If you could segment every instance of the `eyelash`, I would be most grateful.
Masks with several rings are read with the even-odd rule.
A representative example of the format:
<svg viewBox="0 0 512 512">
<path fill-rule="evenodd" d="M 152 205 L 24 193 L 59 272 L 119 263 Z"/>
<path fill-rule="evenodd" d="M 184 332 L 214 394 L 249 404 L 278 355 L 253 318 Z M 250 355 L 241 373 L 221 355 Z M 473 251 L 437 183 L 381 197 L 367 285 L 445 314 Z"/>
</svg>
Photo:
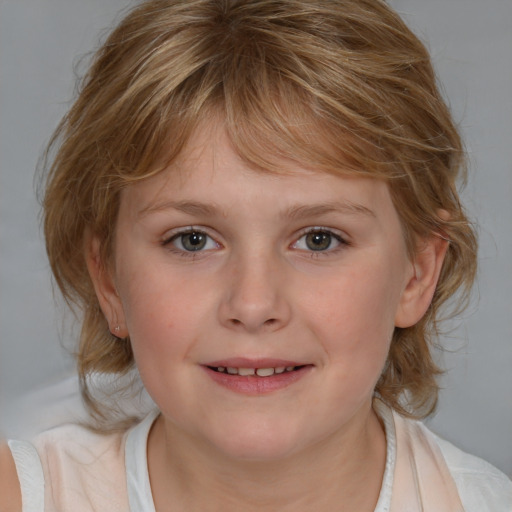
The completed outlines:
<svg viewBox="0 0 512 512">
<path fill-rule="evenodd" d="M 173 233 L 162 241 L 161 245 L 171 252 L 185 258 L 196 258 L 201 253 L 207 252 L 210 248 L 205 251 L 202 247 L 196 251 L 183 249 L 174 246 L 172 243 L 184 236 L 193 234 L 205 236 L 207 239 L 206 244 L 213 241 L 218 248 L 222 246 L 216 241 L 203 229 L 196 228 L 192 226 Z M 180 243 L 183 247 L 183 242 Z"/>
<path fill-rule="evenodd" d="M 346 239 L 336 232 L 331 229 L 322 227 L 307 228 L 296 240 L 292 245 L 292 247 L 297 245 L 301 239 L 313 234 L 319 234 L 328 235 L 331 239 L 327 248 L 323 250 L 304 249 L 311 258 L 326 257 L 330 255 L 336 254 L 340 251 L 351 245 Z M 332 245 L 332 240 L 336 241 L 339 245 L 333 248 L 329 247 Z"/>
<path fill-rule="evenodd" d="M 328 256 L 336 253 L 351 245 L 348 241 L 339 234 L 328 228 L 320 227 L 315 227 L 304 230 L 296 240 L 289 246 L 308 253 L 311 258 L 322 257 Z M 211 250 L 211 248 L 207 249 L 201 248 L 195 251 L 184 248 L 179 248 L 174 246 L 173 242 L 187 235 L 196 234 L 207 238 L 205 245 L 213 241 L 217 248 L 223 247 L 203 229 L 191 226 L 173 233 L 162 241 L 161 245 L 181 257 L 188 258 L 195 258 L 201 253 Z M 300 249 L 297 246 L 301 240 L 309 235 L 314 235 L 317 234 L 330 236 L 329 245 L 324 249 L 319 250 L 309 249 Z M 338 246 L 331 248 L 333 240 L 337 242 Z M 183 242 L 180 243 L 183 247 Z"/>
</svg>

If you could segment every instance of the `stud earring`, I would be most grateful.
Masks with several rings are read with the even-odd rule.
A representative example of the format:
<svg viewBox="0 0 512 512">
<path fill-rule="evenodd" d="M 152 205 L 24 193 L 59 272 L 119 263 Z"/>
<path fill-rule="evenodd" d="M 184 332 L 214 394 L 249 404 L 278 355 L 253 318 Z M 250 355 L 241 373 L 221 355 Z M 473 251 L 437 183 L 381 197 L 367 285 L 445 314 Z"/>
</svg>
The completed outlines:
<svg viewBox="0 0 512 512">
<path fill-rule="evenodd" d="M 118 334 L 120 331 L 120 326 L 118 325 L 117 324 L 114 328 L 115 333 Z"/>
</svg>

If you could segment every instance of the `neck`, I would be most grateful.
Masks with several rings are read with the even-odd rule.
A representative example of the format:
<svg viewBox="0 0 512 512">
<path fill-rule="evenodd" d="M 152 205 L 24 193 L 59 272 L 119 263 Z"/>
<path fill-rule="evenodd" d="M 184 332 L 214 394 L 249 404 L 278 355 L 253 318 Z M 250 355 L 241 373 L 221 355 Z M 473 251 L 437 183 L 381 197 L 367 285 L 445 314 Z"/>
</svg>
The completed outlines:
<svg viewBox="0 0 512 512">
<path fill-rule="evenodd" d="M 157 421 L 150 434 L 148 445 L 148 464 L 153 495 L 157 512 L 163 510 L 200 510 L 206 512 L 222 511 L 227 512 L 243 510 L 248 512 L 283 511 L 303 512 L 314 510 L 353 511 L 372 512 L 378 499 L 385 465 L 386 451 L 384 432 L 374 411 L 370 408 L 360 424 L 332 435 L 307 449 L 283 459 L 267 461 L 238 460 L 212 450 L 167 424 L 161 416 Z"/>
</svg>

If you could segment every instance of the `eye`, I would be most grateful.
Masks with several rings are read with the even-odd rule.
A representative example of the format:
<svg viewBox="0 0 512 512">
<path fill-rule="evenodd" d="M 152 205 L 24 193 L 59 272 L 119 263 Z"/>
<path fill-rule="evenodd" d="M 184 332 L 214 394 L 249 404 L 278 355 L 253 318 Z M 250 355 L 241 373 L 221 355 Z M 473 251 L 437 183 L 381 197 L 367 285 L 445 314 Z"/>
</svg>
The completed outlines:
<svg viewBox="0 0 512 512">
<path fill-rule="evenodd" d="M 173 245 L 177 250 L 188 252 L 195 252 L 205 250 L 215 249 L 219 247 L 219 244 L 203 231 L 195 230 L 187 230 L 176 234 L 164 242 L 164 245 Z"/>
<path fill-rule="evenodd" d="M 293 245 L 293 248 L 308 251 L 323 252 L 336 249 L 341 245 L 346 245 L 346 242 L 338 235 L 326 229 L 312 229 L 299 238 Z"/>
</svg>

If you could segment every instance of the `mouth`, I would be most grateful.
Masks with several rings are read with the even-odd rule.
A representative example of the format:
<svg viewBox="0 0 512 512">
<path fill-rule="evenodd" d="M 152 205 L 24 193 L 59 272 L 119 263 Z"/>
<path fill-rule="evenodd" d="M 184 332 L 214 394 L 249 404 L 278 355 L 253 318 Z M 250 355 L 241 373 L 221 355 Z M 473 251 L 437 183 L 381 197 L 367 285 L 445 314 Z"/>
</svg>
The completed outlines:
<svg viewBox="0 0 512 512">
<path fill-rule="evenodd" d="M 232 391 L 247 395 L 260 395 L 283 389 L 303 379 L 314 368 L 314 364 L 306 364 L 290 361 L 271 359 L 252 360 L 243 358 L 235 358 L 231 359 L 206 363 L 203 367 L 214 382 Z"/>
<path fill-rule="evenodd" d="M 206 366 L 211 370 L 220 373 L 231 375 L 246 376 L 269 377 L 299 370 L 308 365 L 295 365 L 287 366 L 267 367 L 251 368 L 226 366 L 210 366 Z"/>
</svg>

